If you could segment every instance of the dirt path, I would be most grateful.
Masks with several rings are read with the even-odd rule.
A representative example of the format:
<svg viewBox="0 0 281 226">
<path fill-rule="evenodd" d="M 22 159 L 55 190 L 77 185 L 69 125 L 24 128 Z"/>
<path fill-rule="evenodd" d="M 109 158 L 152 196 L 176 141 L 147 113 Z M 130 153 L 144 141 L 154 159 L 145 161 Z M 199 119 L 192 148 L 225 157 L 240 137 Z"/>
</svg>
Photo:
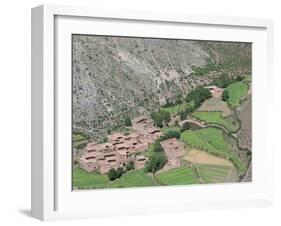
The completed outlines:
<svg viewBox="0 0 281 226">
<path fill-rule="evenodd" d="M 201 128 L 205 128 L 207 126 L 194 119 L 190 117 L 190 118 L 184 120 L 179 123 L 181 125 L 183 125 L 185 123 L 189 123 L 194 124 Z"/>
</svg>

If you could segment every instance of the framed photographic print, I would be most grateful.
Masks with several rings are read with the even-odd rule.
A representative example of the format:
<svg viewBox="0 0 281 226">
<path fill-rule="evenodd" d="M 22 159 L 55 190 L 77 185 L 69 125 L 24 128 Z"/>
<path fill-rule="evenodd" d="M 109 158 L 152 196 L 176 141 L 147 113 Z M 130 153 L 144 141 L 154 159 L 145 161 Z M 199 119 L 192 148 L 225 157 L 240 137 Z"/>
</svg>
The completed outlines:
<svg viewBox="0 0 281 226">
<path fill-rule="evenodd" d="M 272 204 L 272 180 L 269 176 L 272 168 L 272 153 L 266 141 L 267 132 L 266 119 L 268 114 L 265 106 L 268 101 L 272 63 L 272 21 L 261 19 L 170 14 L 156 14 L 145 12 L 125 12 L 61 6 L 45 5 L 32 9 L 32 216 L 44 220 L 180 211 L 199 209 L 255 206 Z"/>
</svg>

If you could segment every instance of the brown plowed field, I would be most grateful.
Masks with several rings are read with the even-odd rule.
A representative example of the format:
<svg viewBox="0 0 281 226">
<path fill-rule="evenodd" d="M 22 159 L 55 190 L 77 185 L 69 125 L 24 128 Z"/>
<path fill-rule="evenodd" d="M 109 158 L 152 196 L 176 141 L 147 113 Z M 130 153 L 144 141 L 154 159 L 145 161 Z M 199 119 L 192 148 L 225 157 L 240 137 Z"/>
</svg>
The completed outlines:
<svg viewBox="0 0 281 226">
<path fill-rule="evenodd" d="M 204 151 L 203 151 L 196 149 L 191 149 L 184 158 L 184 159 L 189 161 L 192 163 L 196 164 L 200 164 L 217 165 L 228 166 L 232 167 L 233 165 L 231 162 L 225 159 L 214 156 L 209 154 Z"/>
<path fill-rule="evenodd" d="M 225 117 L 231 115 L 231 111 L 229 107 L 228 107 L 226 102 L 222 101 L 220 97 L 218 98 L 211 98 L 207 100 L 202 104 L 198 110 L 199 111 L 220 111 L 222 112 L 222 116 Z"/>
</svg>

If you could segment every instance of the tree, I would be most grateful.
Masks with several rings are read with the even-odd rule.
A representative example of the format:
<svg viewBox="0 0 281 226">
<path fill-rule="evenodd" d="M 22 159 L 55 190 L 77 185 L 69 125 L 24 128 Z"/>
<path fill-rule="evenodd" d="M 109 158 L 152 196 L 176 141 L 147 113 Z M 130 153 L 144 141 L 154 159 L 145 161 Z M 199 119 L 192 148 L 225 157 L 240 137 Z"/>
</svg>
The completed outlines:
<svg viewBox="0 0 281 226">
<path fill-rule="evenodd" d="M 201 86 L 199 86 L 195 88 L 195 89 L 188 93 L 188 95 L 186 97 L 186 101 L 189 102 L 194 101 L 194 105 L 192 110 L 194 110 L 198 108 L 201 104 L 203 102 L 207 99 L 211 98 L 212 95 L 211 94 L 209 90 Z"/>
<path fill-rule="evenodd" d="M 150 172 L 155 173 L 155 172 L 163 167 L 167 161 L 166 156 L 164 155 L 153 155 L 150 160 L 146 163 L 145 171 L 148 172 Z"/>
<path fill-rule="evenodd" d="M 175 130 L 171 130 L 167 131 L 163 136 L 161 136 L 159 140 L 161 141 L 166 140 L 171 138 L 175 138 L 179 139 L 181 134 L 180 133 L 179 131 Z"/>
<path fill-rule="evenodd" d="M 117 178 L 120 178 L 124 172 L 124 169 L 121 167 L 120 166 L 117 170 Z"/>
<path fill-rule="evenodd" d="M 213 81 L 212 84 L 222 88 L 225 88 L 232 83 L 236 82 L 237 81 L 233 79 L 226 74 L 222 74 L 222 75 Z"/>
<path fill-rule="evenodd" d="M 124 125 L 129 127 L 132 126 L 132 123 L 130 118 L 128 117 L 126 117 L 124 123 Z"/>
<path fill-rule="evenodd" d="M 164 151 L 164 150 L 161 145 L 160 142 L 160 140 L 157 140 L 154 144 L 154 146 L 153 151 L 158 152 Z"/>
<path fill-rule="evenodd" d="M 118 172 L 114 169 L 113 168 L 109 170 L 108 174 L 107 174 L 110 181 L 113 181 L 118 178 Z"/>
<path fill-rule="evenodd" d="M 236 77 L 237 82 L 238 81 L 242 81 L 243 79 L 243 77 L 239 75 Z"/>
<path fill-rule="evenodd" d="M 135 162 L 131 161 L 126 165 L 126 170 L 129 171 L 134 169 L 134 163 Z"/>
<path fill-rule="evenodd" d="M 114 168 L 110 169 L 107 175 L 108 175 L 109 180 L 114 181 L 116 179 L 121 177 L 124 172 L 124 169 L 121 167 L 119 167 L 116 171 Z"/>
<path fill-rule="evenodd" d="M 168 123 L 170 120 L 170 113 L 168 111 L 162 110 L 158 110 L 160 111 L 156 111 L 151 113 L 151 117 L 154 121 L 155 123 L 158 127 L 162 127 L 163 126 L 163 122 Z"/>
<path fill-rule="evenodd" d="M 225 89 L 222 94 L 221 100 L 222 99 L 223 101 L 227 101 L 229 98 L 229 94 L 228 90 Z"/>
</svg>

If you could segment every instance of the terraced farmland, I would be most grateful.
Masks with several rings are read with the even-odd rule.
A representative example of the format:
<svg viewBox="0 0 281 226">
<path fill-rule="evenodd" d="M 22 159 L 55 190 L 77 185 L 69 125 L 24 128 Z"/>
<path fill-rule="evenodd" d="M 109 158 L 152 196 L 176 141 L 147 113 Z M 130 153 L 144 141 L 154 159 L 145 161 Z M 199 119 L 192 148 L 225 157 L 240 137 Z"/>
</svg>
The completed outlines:
<svg viewBox="0 0 281 226">
<path fill-rule="evenodd" d="M 185 167 L 181 167 L 179 168 L 173 169 L 165 172 L 159 173 L 156 176 L 160 183 L 167 185 L 179 185 L 196 184 L 200 183 L 193 169 L 191 168 Z"/>
<path fill-rule="evenodd" d="M 231 84 L 225 89 L 228 90 L 229 94 L 228 104 L 233 107 L 236 107 L 240 105 L 240 102 L 242 98 L 246 95 L 248 87 L 244 82 L 238 82 Z"/>
<path fill-rule="evenodd" d="M 231 121 L 226 118 L 223 118 L 221 112 L 217 112 L 197 111 L 198 112 L 194 112 L 192 115 L 196 118 L 210 124 L 217 124 L 222 126 L 231 132 L 235 132 L 239 127 L 238 123 L 234 121 L 231 122 Z"/>
<path fill-rule="evenodd" d="M 239 157 L 237 156 L 232 152 L 231 153 L 230 147 L 226 140 L 224 136 L 223 131 L 215 128 L 204 128 L 199 130 L 191 131 L 186 131 L 182 133 L 181 138 L 186 144 L 191 146 L 192 147 L 207 151 L 211 154 L 212 154 L 231 160 L 235 166 L 236 166 L 240 173 L 244 173 L 246 169 L 246 168 L 245 164 L 241 161 Z"/>
<path fill-rule="evenodd" d="M 215 165 L 219 165 L 233 167 L 233 164 L 229 161 L 223 158 L 218 157 L 210 154 L 208 152 L 196 149 L 192 148 L 194 149 L 189 150 L 185 156 L 184 159 L 193 164 L 200 164 Z"/>
<path fill-rule="evenodd" d="M 234 167 L 227 166 L 211 165 L 199 164 L 201 165 L 196 165 L 196 167 L 202 180 L 205 182 L 203 183 L 219 183 L 230 182 L 234 182 L 238 181 L 238 178 L 236 170 Z"/>
<path fill-rule="evenodd" d="M 211 111 L 211 112 L 215 111 L 219 111 L 221 112 L 223 117 L 230 116 L 231 114 L 231 110 L 228 106 L 227 103 L 221 100 L 221 97 L 214 97 L 209 99 L 204 102 L 203 103 L 198 109 L 198 111 Z"/>
<path fill-rule="evenodd" d="M 112 182 L 109 180 L 107 175 L 102 175 L 98 173 L 94 172 L 92 173 L 88 173 L 85 171 L 79 168 L 75 168 L 73 171 L 73 187 L 75 187 L 81 189 L 90 189 L 97 188 L 95 189 L 104 188 L 115 188 L 130 187 L 134 187 L 153 186 L 158 185 L 157 183 L 151 175 L 147 174 L 145 174 L 144 169 L 140 170 L 136 170 L 130 171 L 122 175 L 122 177 Z"/>
<path fill-rule="evenodd" d="M 76 187 L 80 189 L 86 189 L 101 188 L 105 188 L 109 182 L 107 175 L 102 175 L 98 173 L 88 173 L 85 171 L 77 167 L 78 168 L 73 169 L 73 187 Z"/>
<path fill-rule="evenodd" d="M 178 113 L 184 110 L 188 107 L 194 106 L 194 102 L 189 102 L 191 103 L 186 103 L 178 104 L 174 106 L 168 107 L 163 107 L 162 109 L 169 112 L 171 114 Z"/>
<path fill-rule="evenodd" d="M 140 169 L 142 170 L 136 170 L 125 173 L 127 174 L 122 175 L 122 177 L 112 182 L 107 186 L 110 188 L 115 188 L 132 187 L 136 187 L 153 186 L 158 185 L 157 183 L 151 175 L 145 174 L 144 169 Z"/>
</svg>

